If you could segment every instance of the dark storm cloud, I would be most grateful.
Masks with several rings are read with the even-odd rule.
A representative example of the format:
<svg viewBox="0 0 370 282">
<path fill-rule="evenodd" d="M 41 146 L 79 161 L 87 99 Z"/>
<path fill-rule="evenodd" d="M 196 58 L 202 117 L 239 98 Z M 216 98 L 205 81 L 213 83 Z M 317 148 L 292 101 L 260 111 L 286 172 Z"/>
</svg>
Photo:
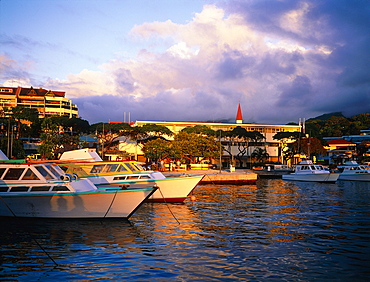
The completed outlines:
<svg viewBox="0 0 370 282">
<path fill-rule="evenodd" d="M 311 83 L 308 77 L 304 76 L 297 76 L 292 82 L 291 84 L 282 86 L 281 96 L 278 102 L 277 101 L 277 106 L 282 107 L 302 107 L 306 105 L 311 101 L 312 93 L 312 88 Z"/>
<path fill-rule="evenodd" d="M 246 75 L 247 70 L 254 65 L 255 60 L 252 56 L 247 56 L 236 50 L 232 50 L 224 53 L 222 58 L 217 66 L 216 75 L 216 79 L 234 79 L 241 78 Z"/>
<path fill-rule="evenodd" d="M 370 1 L 335 0 L 319 1 L 298 1 L 294 0 L 278 1 L 248 1 L 237 0 L 226 2 L 226 9 L 231 12 L 238 13 L 243 16 L 244 20 L 256 30 L 260 30 L 273 36 L 282 36 L 299 42 L 309 48 L 318 44 L 326 46 L 332 52 L 327 56 L 309 53 L 302 55 L 297 54 L 297 61 L 291 60 L 285 60 L 284 68 L 279 62 L 280 58 L 267 53 L 258 65 L 264 75 L 280 72 L 295 76 L 295 78 L 290 85 L 285 84 L 280 87 L 279 99 L 275 105 L 281 107 L 289 105 L 304 108 L 312 112 L 322 112 L 341 111 L 349 115 L 370 111 L 370 58 L 369 54 L 370 38 Z M 301 9 L 306 2 L 307 12 L 301 16 L 302 30 L 294 30 L 281 24 L 282 17 L 292 11 Z M 315 72 L 296 74 L 296 63 L 300 60 L 306 60 L 316 67 Z M 316 103 L 311 97 L 322 97 Z M 287 53 L 282 52 L 280 56 L 288 56 Z"/>
<path fill-rule="evenodd" d="M 296 64 L 305 58 L 301 54 L 297 52 L 289 53 L 281 51 L 278 51 L 273 53 L 271 52 L 264 54 L 260 61 L 255 70 L 257 75 L 260 76 L 270 75 L 278 73 L 286 75 L 290 75 L 296 73 Z"/>
</svg>

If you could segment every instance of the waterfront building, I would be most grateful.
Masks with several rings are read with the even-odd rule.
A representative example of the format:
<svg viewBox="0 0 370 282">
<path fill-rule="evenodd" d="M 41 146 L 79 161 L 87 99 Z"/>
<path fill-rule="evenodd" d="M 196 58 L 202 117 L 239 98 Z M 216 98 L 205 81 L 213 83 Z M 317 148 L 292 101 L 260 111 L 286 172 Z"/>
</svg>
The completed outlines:
<svg viewBox="0 0 370 282">
<path fill-rule="evenodd" d="M 273 162 L 283 162 L 282 157 L 282 152 L 283 144 L 278 140 L 273 139 L 273 137 L 276 133 L 283 132 L 300 132 L 302 126 L 298 125 L 283 125 L 261 124 L 253 124 L 239 123 L 237 119 L 234 123 L 200 122 L 168 121 L 136 121 L 133 126 L 142 126 L 148 124 L 154 124 L 161 125 L 166 127 L 176 134 L 186 127 L 201 126 L 206 126 L 214 130 L 230 131 L 239 126 L 246 129 L 248 131 L 258 131 L 266 138 L 257 142 L 249 142 L 247 151 L 242 164 L 237 163 L 236 166 L 240 166 L 245 167 L 247 163 L 251 161 L 250 158 L 256 148 L 264 148 L 269 155 L 268 161 Z M 232 155 L 236 155 L 238 151 L 237 145 L 232 145 L 231 148 Z M 224 162 L 229 162 L 229 154 L 225 151 L 222 157 Z M 222 145 L 227 146 L 229 141 L 223 138 L 221 140 Z M 215 136 L 216 140 L 219 140 L 218 136 Z M 140 154 L 141 150 L 137 153 Z M 165 137 L 169 139 L 171 137 Z M 293 143 L 293 140 L 289 141 Z M 122 146 L 122 148 L 128 146 Z"/>
<path fill-rule="evenodd" d="M 337 138 L 337 139 L 327 141 L 328 145 L 323 147 L 327 150 L 327 155 L 326 157 L 328 160 L 330 164 L 334 162 L 335 163 L 343 163 L 347 160 L 349 160 L 357 156 L 356 151 L 356 143 L 351 142 L 341 138 Z"/>
<path fill-rule="evenodd" d="M 301 124 L 293 125 L 258 124 L 243 123 L 242 113 L 240 104 L 238 104 L 236 119 L 234 123 L 214 122 L 198 122 L 176 121 L 141 121 L 139 120 L 131 124 L 132 126 L 157 125 L 165 126 L 175 134 L 179 133 L 183 128 L 198 126 L 206 126 L 215 131 L 219 130 L 226 131 L 230 131 L 239 126 L 251 132 L 256 131 L 260 132 L 264 137 L 264 139 L 257 142 L 246 142 L 247 151 L 242 159 L 242 163 L 239 163 L 237 159 L 233 159 L 229 155 L 236 156 L 238 153 L 238 146 L 226 138 L 220 138 L 215 136 L 216 140 L 221 142 L 224 147 L 228 147 L 231 154 L 225 150 L 221 156 L 222 160 L 223 166 L 227 166 L 231 163 L 233 163 L 238 167 L 245 167 L 252 161 L 251 156 L 255 149 L 260 148 L 265 149 L 269 156 L 267 161 L 272 162 L 283 162 L 282 152 L 284 144 L 278 140 L 273 139 L 274 135 L 280 132 L 300 132 L 302 128 Z M 125 137 L 122 137 L 118 146 L 119 151 L 130 154 L 140 161 L 145 161 L 141 147 L 136 145 L 136 141 L 129 140 Z M 170 140 L 174 137 L 168 136 L 163 136 L 167 139 Z M 293 140 L 284 141 L 286 143 L 293 142 Z M 214 163 L 219 163 L 219 160 L 214 160 Z M 114 155 L 110 157 L 114 160 Z"/>
<path fill-rule="evenodd" d="M 5 118 L 12 116 L 11 107 L 22 106 L 29 108 L 34 108 L 38 110 L 39 116 L 41 118 L 55 116 L 78 117 L 78 109 L 77 105 L 73 104 L 72 101 L 65 97 L 65 91 L 60 91 L 48 90 L 41 88 L 37 88 L 29 87 L 31 88 L 17 87 L 0 87 L 0 110 Z"/>
</svg>

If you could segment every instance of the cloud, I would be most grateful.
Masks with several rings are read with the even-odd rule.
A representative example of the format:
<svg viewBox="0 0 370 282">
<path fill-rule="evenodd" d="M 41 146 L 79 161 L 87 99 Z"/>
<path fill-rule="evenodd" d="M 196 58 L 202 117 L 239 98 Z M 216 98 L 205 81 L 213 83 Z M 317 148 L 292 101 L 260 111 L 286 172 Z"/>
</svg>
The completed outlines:
<svg viewBox="0 0 370 282">
<path fill-rule="evenodd" d="M 123 112 L 130 112 L 133 120 L 211 120 L 235 118 L 237 103 L 241 102 L 244 120 L 262 123 L 284 123 L 297 120 L 302 117 L 309 118 L 328 112 L 339 111 L 349 115 L 369 111 L 370 65 L 368 50 L 369 40 L 368 20 L 365 16 L 370 4 L 366 1 L 261 1 L 257 0 L 243 1 L 231 0 L 223 2 L 223 6 L 206 5 L 186 23 L 178 24 L 174 20 L 147 22 L 134 26 L 130 32 L 132 41 L 144 44 L 136 56 L 125 58 L 116 57 L 99 66 L 99 70 L 85 69 L 78 73 L 70 74 L 64 80 L 49 78 L 42 87 L 67 91 L 68 96 L 79 106 L 81 116 L 92 123 L 109 120 L 123 121 Z M 18 62 L 9 62 L 2 63 L 15 66 Z M 26 78 L 30 73 L 20 73 Z"/>
</svg>

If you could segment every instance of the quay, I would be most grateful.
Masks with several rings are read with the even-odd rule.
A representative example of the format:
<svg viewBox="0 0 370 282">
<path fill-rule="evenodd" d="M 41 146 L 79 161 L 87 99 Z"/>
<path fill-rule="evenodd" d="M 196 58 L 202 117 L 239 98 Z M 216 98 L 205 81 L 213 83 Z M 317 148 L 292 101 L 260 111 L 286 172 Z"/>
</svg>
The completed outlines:
<svg viewBox="0 0 370 282">
<path fill-rule="evenodd" d="M 204 175 L 203 179 L 198 184 L 235 184 L 239 185 L 246 184 L 255 184 L 258 178 L 258 174 L 255 173 L 250 170 L 246 169 L 237 169 L 232 171 L 228 170 L 222 170 L 210 169 L 206 170 L 202 169 L 201 170 L 193 169 L 192 170 L 178 171 L 165 171 L 162 173 L 166 176 L 170 176 L 193 175 L 198 175 L 202 174 Z"/>
</svg>

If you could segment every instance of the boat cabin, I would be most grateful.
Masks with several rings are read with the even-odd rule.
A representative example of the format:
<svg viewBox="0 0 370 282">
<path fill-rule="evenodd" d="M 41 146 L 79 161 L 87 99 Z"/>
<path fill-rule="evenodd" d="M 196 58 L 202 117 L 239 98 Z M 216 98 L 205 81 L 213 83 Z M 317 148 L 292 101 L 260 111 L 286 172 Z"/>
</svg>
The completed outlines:
<svg viewBox="0 0 370 282">
<path fill-rule="evenodd" d="M 310 171 L 313 173 L 317 172 L 328 171 L 328 169 L 321 165 L 313 164 L 313 162 L 309 160 L 304 160 L 295 166 L 295 171 L 298 172 L 305 172 L 305 173 Z"/>
<path fill-rule="evenodd" d="M 116 173 L 124 174 L 128 174 L 137 173 L 145 170 L 140 164 L 136 162 L 130 161 L 124 162 L 121 161 L 117 162 L 103 162 L 87 163 L 89 162 L 83 163 L 77 163 L 59 164 L 67 173 L 75 173 L 81 176 L 86 176 L 106 174 L 118 174 Z"/>
<path fill-rule="evenodd" d="M 71 179 L 57 166 L 49 164 L 47 165 L 14 164 L 13 164 L 4 164 L 0 164 L 0 192 L 39 192 L 62 191 L 71 191 L 66 185 L 63 185 L 63 181 L 67 181 Z"/>
</svg>

